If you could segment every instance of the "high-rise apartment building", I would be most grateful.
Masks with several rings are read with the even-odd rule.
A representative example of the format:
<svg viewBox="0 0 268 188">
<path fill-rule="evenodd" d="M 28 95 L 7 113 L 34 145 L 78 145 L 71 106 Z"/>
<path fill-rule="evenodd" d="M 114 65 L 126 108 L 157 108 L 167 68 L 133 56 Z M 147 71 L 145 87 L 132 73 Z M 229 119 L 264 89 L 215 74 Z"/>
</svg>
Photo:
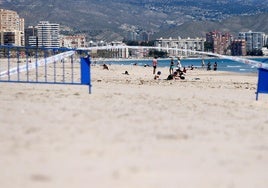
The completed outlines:
<svg viewBox="0 0 268 188">
<path fill-rule="evenodd" d="M 254 32 L 251 31 L 247 32 L 240 32 L 239 35 L 239 39 L 244 39 L 246 42 L 246 48 L 247 52 L 252 52 L 254 50 L 261 50 L 262 48 L 265 44 L 265 33 L 263 32 Z"/>
<path fill-rule="evenodd" d="M 60 47 L 59 29 L 59 24 L 50 23 L 47 21 L 41 21 L 37 26 L 37 37 L 38 44 L 36 44 L 40 47 L 47 47 L 56 48 Z"/>
<path fill-rule="evenodd" d="M 230 46 L 233 39 L 232 35 L 228 34 L 230 33 L 226 33 L 222 34 L 221 32 L 215 31 L 213 31 L 206 34 L 206 41 L 212 45 L 212 52 L 215 53 L 223 55 L 230 55 Z"/>
<path fill-rule="evenodd" d="M 29 26 L 29 27 L 25 29 L 25 46 L 36 46 L 37 42 L 38 44 L 37 37 L 37 27 L 31 26 Z"/>
<path fill-rule="evenodd" d="M 231 55 L 236 56 L 243 56 L 247 55 L 246 50 L 246 41 L 243 39 L 235 39 L 237 40 L 233 40 L 231 44 Z"/>
<path fill-rule="evenodd" d="M 3 45 L 8 45 L 23 46 L 25 42 L 24 39 L 24 19 L 19 17 L 19 15 L 14 11 L 2 9 L 0 9 L 0 44 Z"/>
</svg>

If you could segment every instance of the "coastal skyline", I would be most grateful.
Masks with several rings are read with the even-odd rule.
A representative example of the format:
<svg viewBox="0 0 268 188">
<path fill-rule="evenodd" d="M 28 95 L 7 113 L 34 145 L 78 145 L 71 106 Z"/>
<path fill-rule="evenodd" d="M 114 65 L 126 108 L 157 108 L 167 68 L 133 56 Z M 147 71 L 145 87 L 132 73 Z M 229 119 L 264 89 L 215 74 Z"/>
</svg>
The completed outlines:
<svg viewBox="0 0 268 188">
<path fill-rule="evenodd" d="M 181 1 L 142 1 L 128 2 L 117 0 L 107 2 L 105 1 L 74 1 L 65 1 L 64 7 L 61 1 L 47 2 L 39 0 L 34 2 L 27 0 L 25 1 L 2 1 L 0 6 L 9 9 L 17 11 L 21 17 L 24 17 L 26 21 L 26 27 L 30 25 L 36 25 L 41 21 L 46 20 L 51 22 L 60 24 L 65 33 L 78 33 L 84 32 L 87 36 L 93 40 L 121 40 L 126 37 L 129 32 L 146 32 L 150 33 L 152 39 L 163 37 L 171 37 L 175 38 L 179 36 L 185 38 L 204 37 L 206 32 L 214 30 L 227 31 L 232 34 L 251 30 L 256 31 L 264 32 L 268 33 L 268 28 L 266 26 L 267 11 L 265 1 L 249 1 L 242 3 L 238 1 L 216 1 L 218 2 L 202 1 L 196 2 L 194 7 L 192 1 L 183 2 Z M 215 15 L 222 15 L 220 18 Z"/>
<path fill-rule="evenodd" d="M 60 24 L 52 24 L 47 21 L 40 21 L 38 25 L 29 27 L 24 30 L 24 18 L 20 18 L 18 14 L 14 11 L 7 10 L 1 9 L 1 21 L 0 19 L 1 27 L 1 44 L 11 45 L 22 45 L 26 44 L 31 46 L 52 47 L 72 47 L 65 44 L 79 44 L 73 40 L 79 40 L 81 45 L 76 47 L 83 47 L 91 45 L 91 41 L 86 43 L 86 38 L 80 35 L 67 39 L 67 37 L 60 37 Z M 206 40 L 197 38 L 193 39 L 182 39 L 179 37 L 177 41 L 171 38 L 167 39 L 162 39 L 162 37 L 157 41 L 155 41 L 155 46 L 171 48 L 190 49 L 200 51 L 209 51 L 223 55 L 263 55 L 262 48 L 267 45 L 268 38 L 264 32 L 254 32 L 250 31 L 246 32 L 239 32 L 239 41 L 227 32 L 223 33 L 216 31 L 212 31 L 206 34 Z M 5 36 L 6 34 L 10 35 L 13 31 L 14 41 L 11 41 L 12 37 Z M 16 32 L 19 32 L 19 39 L 18 37 Z M 74 41 L 67 42 L 69 39 Z M 11 18 L 14 20 L 13 22 L 9 19 Z M 13 26 L 12 23 L 18 23 Z M 144 40 L 150 40 L 148 38 Z M 208 48 L 209 45 L 212 48 Z"/>
</svg>

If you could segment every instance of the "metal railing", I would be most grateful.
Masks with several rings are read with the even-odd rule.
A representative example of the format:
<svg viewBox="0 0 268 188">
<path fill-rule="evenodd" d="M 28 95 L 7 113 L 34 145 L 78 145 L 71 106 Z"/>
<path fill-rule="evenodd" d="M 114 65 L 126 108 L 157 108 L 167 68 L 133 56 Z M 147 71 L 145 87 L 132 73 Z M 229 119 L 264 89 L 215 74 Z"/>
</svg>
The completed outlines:
<svg viewBox="0 0 268 188">
<path fill-rule="evenodd" d="M 89 91 L 91 94 L 91 89 L 90 60 L 89 56 L 85 50 L 70 49 L 64 48 L 45 48 L 27 47 L 5 46 L 0 46 L 0 82 L 28 83 L 62 84 L 85 85 L 89 85 Z"/>
</svg>

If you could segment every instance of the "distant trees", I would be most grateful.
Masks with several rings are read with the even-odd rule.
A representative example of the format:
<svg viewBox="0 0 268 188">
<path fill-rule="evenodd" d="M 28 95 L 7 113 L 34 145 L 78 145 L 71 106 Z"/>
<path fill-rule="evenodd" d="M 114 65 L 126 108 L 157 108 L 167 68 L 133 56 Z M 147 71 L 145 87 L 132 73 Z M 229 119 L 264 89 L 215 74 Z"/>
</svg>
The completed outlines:
<svg viewBox="0 0 268 188">
<path fill-rule="evenodd" d="M 137 41 L 124 41 L 122 42 L 129 46 L 139 46 L 139 42 Z"/>
<path fill-rule="evenodd" d="M 263 51 L 260 49 L 255 49 L 251 51 L 247 51 L 247 55 L 252 56 L 263 56 Z"/>
<path fill-rule="evenodd" d="M 154 40 L 152 41 L 123 41 L 126 45 L 131 46 L 154 46 L 155 41 Z"/>
<path fill-rule="evenodd" d="M 155 41 L 154 40 L 152 41 L 124 41 L 125 44 L 129 46 L 154 46 Z M 167 52 L 156 50 L 150 50 L 148 54 L 149 57 L 155 57 L 166 58 L 167 56 Z M 130 55 L 132 55 L 132 53 L 130 50 Z"/>
<path fill-rule="evenodd" d="M 167 54 L 167 52 L 163 51 L 154 50 L 150 50 L 149 52 L 149 56 L 152 57 L 157 57 L 164 58 L 168 57 Z"/>
<path fill-rule="evenodd" d="M 207 51 L 212 51 L 213 49 L 213 43 L 205 41 L 204 44 L 204 50 Z"/>
<path fill-rule="evenodd" d="M 103 50 L 98 50 L 96 55 L 96 57 L 108 58 L 112 58 L 117 56 L 118 52 L 117 51 Z"/>
</svg>

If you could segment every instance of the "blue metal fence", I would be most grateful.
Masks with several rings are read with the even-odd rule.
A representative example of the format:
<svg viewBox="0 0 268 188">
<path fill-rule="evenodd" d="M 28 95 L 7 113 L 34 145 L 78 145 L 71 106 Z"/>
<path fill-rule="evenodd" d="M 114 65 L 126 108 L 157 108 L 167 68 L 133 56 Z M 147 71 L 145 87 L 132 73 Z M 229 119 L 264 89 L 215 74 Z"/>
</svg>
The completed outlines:
<svg viewBox="0 0 268 188">
<path fill-rule="evenodd" d="M 258 100 L 258 97 L 259 93 L 268 93 L 268 70 L 266 69 L 259 68 L 258 81 L 256 95 L 256 100 Z"/>
<path fill-rule="evenodd" d="M 74 49 L 60 48 L 46 48 L 26 47 L 4 46 L 0 46 L 0 82 L 30 83 L 60 84 L 85 85 L 89 85 L 89 91 L 91 94 L 91 89 L 90 58 L 86 51 Z"/>
</svg>

